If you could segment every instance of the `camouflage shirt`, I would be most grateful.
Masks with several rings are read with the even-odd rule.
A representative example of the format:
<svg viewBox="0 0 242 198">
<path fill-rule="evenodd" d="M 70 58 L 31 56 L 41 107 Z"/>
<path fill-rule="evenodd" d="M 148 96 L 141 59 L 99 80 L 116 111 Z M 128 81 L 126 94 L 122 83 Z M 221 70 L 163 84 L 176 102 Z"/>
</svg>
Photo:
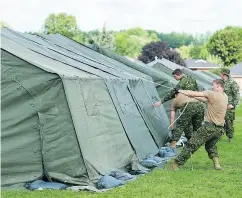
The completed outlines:
<svg viewBox="0 0 242 198">
<path fill-rule="evenodd" d="M 182 89 L 183 90 L 187 90 L 198 91 L 198 86 L 195 78 L 191 76 L 188 76 L 184 75 L 180 80 L 178 84 L 177 83 L 176 88 Z M 163 103 L 172 99 L 175 98 L 175 91 L 173 90 L 171 90 L 171 92 L 165 96 L 161 102 Z"/>
<path fill-rule="evenodd" d="M 228 97 L 228 104 L 233 104 L 231 105 L 235 106 L 239 103 L 240 97 L 239 87 L 237 83 L 230 77 L 229 76 L 228 80 L 224 81 L 225 85 L 224 83 L 224 91 Z"/>
</svg>

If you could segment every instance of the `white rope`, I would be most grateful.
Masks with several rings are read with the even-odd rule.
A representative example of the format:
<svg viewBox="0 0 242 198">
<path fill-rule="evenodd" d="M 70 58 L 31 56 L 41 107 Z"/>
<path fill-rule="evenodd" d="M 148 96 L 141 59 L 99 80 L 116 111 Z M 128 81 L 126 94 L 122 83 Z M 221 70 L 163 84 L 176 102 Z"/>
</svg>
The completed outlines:
<svg viewBox="0 0 242 198">
<path fill-rule="evenodd" d="M 60 51 L 58 50 L 49 46 L 46 46 L 33 41 L 30 41 L 26 38 L 22 38 L 8 34 L 4 32 L 0 33 L 2 34 L 13 38 L 16 38 L 20 40 L 24 40 L 26 42 L 30 42 L 28 43 L 35 44 L 41 46 L 45 48 L 54 50 L 55 52 L 59 52 L 61 54 L 67 55 L 69 58 L 69 54 L 65 53 L 66 52 Z M 146 79 L 143 77 L 138 77 L 129 73 L 119 70 L 112 68 L 113 69 L 117 71 L 119 71 L 125 74 L 134 77 L 132 78 L 141 79 L 144 81 L 157 85 L 173 90 L 171 89 L 175 89 L 174 88 L 163 85 Z M 184 112 L 189 102 L 190 101 L 188 101 L 184 109 L 178 117 L 168 128 L 169 129 L 181 116 Z M 89 58 L 91 60 L 100 64 L 104 65 L 108 67 L 108 66 L 100 62 Z M 153 104 L 152 100 L 149 94 L 149 93 L 145 90 L 151 102 L 151 104 Z M 81 58 L 74 55 L 70 55 L 73 57 L 78 59 Z M 157 119 L 160 120 L 159 117 L 160 117 L 156 109 L 155 110 L 158 116 Z"/>
<path fill-rule="evenodd" d="M 186 105 L 183 110 L 180 114 L 168 128 L 168 129 L 179 119 L 186 109 L 188 104 L 189 104 L 190 101 L 189 100 L 186 104 Z"/>
</svg>

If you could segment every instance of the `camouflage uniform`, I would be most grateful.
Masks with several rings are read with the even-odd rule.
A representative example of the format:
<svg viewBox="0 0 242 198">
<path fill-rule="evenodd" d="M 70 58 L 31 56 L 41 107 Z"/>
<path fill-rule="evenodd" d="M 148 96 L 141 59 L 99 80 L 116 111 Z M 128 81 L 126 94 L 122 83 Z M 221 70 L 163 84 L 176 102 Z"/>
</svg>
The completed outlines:
<svg viewBox="0 0 242 198">
<path fill-rule="evenodd" d="M 228 80 L 224 81 L 225 85 L 224 86 L 224 91 L 228 97 L 228 104 L 232 104 L 235 108 L 238 103 L 239 103 L 240 97 L 239 87 L 237 83 L 230 77 L 230 73 L 229 69 L 225 68 L 221 68 L 221 73 L 225 74 L 229 77 Z M 233 123 L 235 119 L 235 109 L 229 109 L 231 110 L 227 110 L 225 118 L 226 125 L 226 129 L 225 127 L 227 137 L 232 138 L 233 138 L 234 134 L 234 123 Z"/>
<path fill-rule="evenodd" d="M 191 155 L 192 154 L 196 151 L 205 143 L 205 150 L 207 151 L 209 159 L 210 158 L 218 157 L 218 153 L 216 145 L 216 143 L 221 135 L 224 133 L 224 128 L 221 126 L 214 126 L 216 125 L 210 126 L 203 124 L 198 130 L 191 138 L 187 143 L 187 144 L 180 153 L 175 160 L 175 161 L 178 165 L 182 165 L 188 160 Z"/>
<path fill-rule="evenodd" d="M 177 123 L 176 128 L 172 130 L 172 140 L 177 141 L 179 140 L 183 132 L 185 132 L 185 136 L 188 138 L 190 138 L 193 130 L 196 130 L 201 121 L 200 120 L 202 119 L 198 118 L 197 116 L 198 120 L 195 120 L 194 111 L 193 107 L 195 107 L 195 109 L 199 109 L 201 108 L 200 105 L 191 104 L 189 103 L 186 109 L 183 113 L 181 117 L 178 119 Z M 187 90 L 198 91 L 198 86 L 195 78 L 191 76 L 184 75 L 179 81 L 179 83 L 175 87 L 183 90 Z M 171 92 L 165 96 L 161 102 L 163 103 L 172 99 L 175 98 L 175 91 L 173 90 L 171 90 Z M 193 120 L 193 128 L 195 124 L 195 128 L 192 130 L 191 131 L 190 125 L 191 127 L 191 120 Z M 181 108 L 181 112 L 183 109 L 184 108 Z"/>
<path fill-rule="evenodd" d="M 178 88 L 183 90 L 187 90 L 198 91 L 198 86 L 195 78 L 191 76 L 188 76 L 184 75 L 180 80 L 178 84 L 177 83 L 176 88 Z M 163 103 L 172 99 L 175 98 L 175 92 L 173 89 L 170 93 L 165 96 L 161 102 Z"/>
<path fill-rule="evenodd" d="M 174 141 L 178 141 L 180 138 L 183 132 L 185 133 L 185 137 L 189 140 L 190 139 L 192 135 L 192 131 L 197 131 L 202 125 L 202 123 L 204 119 L 204 106 L 202 102 L 191 102 L 190 104 L 189 102 L 185 110 L 181 116 L 177 121 L 176 127 L 172 130 L 172 136 L 171 140 Z M 183 111 L 185 107 L 184 107 L 180 109 L 181 113 Z M 190 130 L 190 126 L 192 125 L 192 130 Z"/>
</svg>

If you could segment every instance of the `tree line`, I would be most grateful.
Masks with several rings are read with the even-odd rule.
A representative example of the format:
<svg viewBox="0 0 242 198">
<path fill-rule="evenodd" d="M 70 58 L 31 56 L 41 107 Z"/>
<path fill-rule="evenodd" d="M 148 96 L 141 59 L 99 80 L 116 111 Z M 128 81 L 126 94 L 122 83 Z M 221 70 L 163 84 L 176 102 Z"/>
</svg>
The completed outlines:
<svg viewBox="0 0 242 198">
<path fill-rule="evenodd" d="M 52 13 L 46 18 L 42 29 L 36 34 L 52 34 L 59 33 L 78 42 L 86 45 L 95 43 L 106 49 L 114 51 L 118 54 L 143 61 L 145 64 L 155 60 L 155 57 L 161 58 L 163 57 L 168 59 L 181 65 L 185 65 L 183 60 L 187 58 L 202 59 L 224 66 L 231 66 L 242 61 L 242 27 L 235 27 L 229 26 L 214 33 L 210 32 L 203 34 L 199 34 L 193 35 L 185 33 L 179 33 L 175 32 L 167 33 L 161 33 L 154 30 L 145 30 L 139 27 L 118 31 L 107 30 L 105 23 L 101 30 L 83 31 L 78 28 L 76 17 L 65 13 L 60 13 L 56 14 Z M 1 22 L 1 27 L 3 27 L 5 23 Z"/>
</svg>

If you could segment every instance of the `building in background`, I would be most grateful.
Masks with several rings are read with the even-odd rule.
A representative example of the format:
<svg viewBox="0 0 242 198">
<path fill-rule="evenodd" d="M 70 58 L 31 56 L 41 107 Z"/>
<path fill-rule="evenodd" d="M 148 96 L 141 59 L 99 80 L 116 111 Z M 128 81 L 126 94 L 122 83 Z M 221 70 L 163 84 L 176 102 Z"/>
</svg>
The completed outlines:
<svg viewBox="0 0 242 198">
<path fill-rule="evenodd" d="M 186 67 L 192 70 L 208 71 L 212 69 L 216 69 L 220 68 L 220 66 L 214 63 L 209 62 L 202 59 L 185 59 L 184 62 L 185 60 Z"/>
</svg>

